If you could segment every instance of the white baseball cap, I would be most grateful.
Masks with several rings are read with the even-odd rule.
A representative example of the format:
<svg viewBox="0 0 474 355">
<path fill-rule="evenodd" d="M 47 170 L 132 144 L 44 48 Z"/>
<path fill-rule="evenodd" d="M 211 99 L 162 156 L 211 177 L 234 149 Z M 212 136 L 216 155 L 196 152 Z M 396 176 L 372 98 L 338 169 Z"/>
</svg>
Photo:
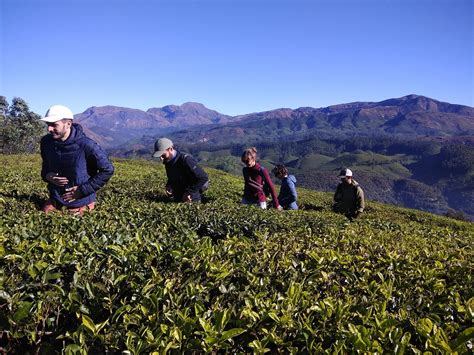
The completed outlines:
<svg viewBox="0 0 474 355">
<path fill-rule="evenodd" d="M 343 168 L 339 174 L 339 177 L 352 177 L 352 175 L 353 175 L 351 170 L 347 168 L 344 169 Z"/>
<path fill-rule="evenodd" d="M 40 120 L 42 121 L 52 123 L 56 122 L 63 119 L 69 119 L 73 120 L 74 116 L 71 110 L 68 108 L 62 105 L 54 105 L 49 108 L 45 115 L 46 116 Z"/>
</svg>

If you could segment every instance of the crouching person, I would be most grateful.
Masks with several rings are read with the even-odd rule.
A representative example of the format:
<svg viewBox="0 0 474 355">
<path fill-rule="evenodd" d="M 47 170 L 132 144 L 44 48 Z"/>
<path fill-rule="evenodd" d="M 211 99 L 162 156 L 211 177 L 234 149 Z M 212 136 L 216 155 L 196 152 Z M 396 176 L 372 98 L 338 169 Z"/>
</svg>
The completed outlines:
<svg viewBox="0 0 474 355">
<path fill-rule="evenodd" d="M 338 185 L 334 197 L 333 211 L 343 214 L 351 220 L 360 216 L 365 207 L 364 192 L 358 183 L 353 178 L 351 169 L 343 169 L 338 176 L 342 181 Z"/>
<path fill-rule="evenodd" d="M 294 175 L 290 175 L 287 168 L 283 165 L 277 165 L 273 170 L 274 175 L 281 180 L 281 186 L 280 191 L 278 196 L 278 200 L 281 206 L 286 210 L 297 210 L 298 208 L 297 202 L 296 179 Z"/>
<path fill-rule="evenodd" d="M 193 157 L 189 155 L 176 150 L 171 140 L 166 138 L 161 138 L 155 142 L 155 152 L 153 155 L 154 158 L 160 158 L 165 166 L 168 181 L 167 182 L 165 191 L 168 196 L 173 198 L 177 202 L 200 202 L 202 198 L 202 193 L 208 189 L 209 184 L 208 175 L 196 162 Z"/>
<path fill-rule="evenodd" d="M 42 138 L 40 143 L 42 162 L 41 175 L 44 181 L 48 183 L 49 197 L 42 209 L 46 213 L 65 207 L 70 213 L 82 215 L 84 211 L 95 209 L 96 193 L 113 176 L 114 168 L 107 155 L 97 143 L 85 135 L 81 126 L 73 121 L 73 114 L 66 106 L 56 105 L 50 108 L 41 120 L 47 123 L 48 134 Z"/>
</svg>

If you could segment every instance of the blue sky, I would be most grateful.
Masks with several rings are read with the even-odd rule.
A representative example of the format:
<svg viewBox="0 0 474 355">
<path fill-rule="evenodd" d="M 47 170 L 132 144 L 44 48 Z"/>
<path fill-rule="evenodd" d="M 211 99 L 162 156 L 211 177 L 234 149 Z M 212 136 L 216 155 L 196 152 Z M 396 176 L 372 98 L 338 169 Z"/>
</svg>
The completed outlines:
<svg viewBox="0 0 474 355">
<path fill-rule="evenodd" d="M 320 107 L 355 101 L 378 101 L 414 93 L 453 103 L 474 106 L 473 70 L 474 24 L 474 1 L 470 0 L 286 0 L 194 0 L 151 1 L 145 0 L 0 0 L 0 94 L 10 100 L 17 96 L 26 100 L 32 110 L 42 115 L 52 104 L 64 104 L 78 114 L 91 106 L 114 105 L 142 109 L 192 101 L 201 103 L 224 114 L 234 115 L 268 110 L 284 107 L 295 108 L 303 106 Z"/>
</svg>

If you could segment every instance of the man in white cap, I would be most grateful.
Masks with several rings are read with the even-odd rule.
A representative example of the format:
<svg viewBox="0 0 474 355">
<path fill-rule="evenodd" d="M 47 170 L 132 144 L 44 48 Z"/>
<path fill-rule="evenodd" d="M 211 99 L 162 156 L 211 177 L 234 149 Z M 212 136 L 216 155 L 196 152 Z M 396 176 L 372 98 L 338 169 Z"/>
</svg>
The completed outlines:
<svg viewBox="0 0 474 355">
<path fill-rule="evenodd" d="M 353 175 L 350 169 L 345 168 L 340 171 L 339 177 L 341 180 L 336 189 L 334 196 L 334 201 L 333 210 L 338 213 L 342 213 L 351 220 L 358 217 L 363 211 L 365 207 L 364 193 L 359 184 L 353 179 Z"/>
<path fill-rule="evenodd" d="M 48 109 L 42 121 L 47 123 L 48 134 L 41 139 L 42 170 L 41 175 L 44 181 L 48 183 L 49 197 L 42 209 L 46 213 L 65 207 L 69 212 L 82 215 L 84 211 L 93 209 L 96 201 L 96 192 L 110 179 L 114 172 L 114 168 L 106 154 L 98 144 L 90 138 L 86 137 L 81 126 L 73 122 L 74 116 L 70 109 L 61 105 L 54 105 Z"/>
<path fill-rule="evenodd" d="M 204 170 L 196 163 L 192 156 L 178 151 L 174 147 L 173 142 L 167 138 L 160 138 L 155 143 L 155 151 L 153 155 L 154 158 L 160 158 L 164 165 L 168 179 L 165 191 L 168 196 L 172 197 L 177 202 L 201 202 L 201 195 L 209 186 L 208 176 Z"/>
</svg>

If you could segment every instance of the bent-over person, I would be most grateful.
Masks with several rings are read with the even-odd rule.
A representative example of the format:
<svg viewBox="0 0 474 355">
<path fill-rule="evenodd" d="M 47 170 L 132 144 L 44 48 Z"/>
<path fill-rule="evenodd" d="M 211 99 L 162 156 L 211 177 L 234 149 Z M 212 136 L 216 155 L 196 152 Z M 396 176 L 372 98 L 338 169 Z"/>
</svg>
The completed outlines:
<svg viewBox="0 0 474 355">
<path fill-rule="evenodd" d="M 165 193 L 177 202 L 200 202 L 202 198 L 202 193 L 208 189 L 209 184 L 208 175 L 197 163 L 192 156 L 176 150 L 171 140 L 167 138 L 161 138 L 155 142 L 155 150 L 153 157 L 161 160 L 165 166 L 167 177 L 167 181 L 165 189 Z"/>
</svg>

